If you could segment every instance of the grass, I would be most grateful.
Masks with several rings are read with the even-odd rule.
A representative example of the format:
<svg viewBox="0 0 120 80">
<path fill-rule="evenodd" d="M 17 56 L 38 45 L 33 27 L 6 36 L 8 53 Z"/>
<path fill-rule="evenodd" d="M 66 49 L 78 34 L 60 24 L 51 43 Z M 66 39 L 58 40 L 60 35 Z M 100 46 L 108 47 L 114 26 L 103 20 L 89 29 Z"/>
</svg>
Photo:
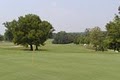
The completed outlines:
<svg viewBox="0 0 120 80">
<path fill-rule="evenodd" d="M 41 47 L 41 50 L 39 51 L 33 51 L 33 52 L 26 50 L 25 51 L 23 47 L 17 47 L 12 44 L 7 42 L 0 43 L 0 80 L 120 80 L 120 54 L 109 51 L 110 52 L 96 52 L 92 50 L 86 49 L 83 47 L 79 45 L 70 44 L 66 45 L 54 45 L 49 42 L 51 41 L 48 41 L 45 46 Z"/>
</svg>

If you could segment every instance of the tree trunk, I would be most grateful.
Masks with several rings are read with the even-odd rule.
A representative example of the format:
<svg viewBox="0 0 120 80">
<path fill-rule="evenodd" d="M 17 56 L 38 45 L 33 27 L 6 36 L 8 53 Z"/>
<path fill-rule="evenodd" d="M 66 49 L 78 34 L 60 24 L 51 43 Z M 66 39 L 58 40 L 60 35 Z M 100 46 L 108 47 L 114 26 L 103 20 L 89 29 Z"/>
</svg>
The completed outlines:
<svg viewBox="0 0 120 80">
<path fill-rule="evenodd" d="M 36 44 L 36 49 L 34 50 L 38 50 L 38 46 Z"/>
<path fill-rule="evenodd" d="M 30 50 L 33 51 L 33 47 L 34 46 L 30 45 Z"/>
</svg>

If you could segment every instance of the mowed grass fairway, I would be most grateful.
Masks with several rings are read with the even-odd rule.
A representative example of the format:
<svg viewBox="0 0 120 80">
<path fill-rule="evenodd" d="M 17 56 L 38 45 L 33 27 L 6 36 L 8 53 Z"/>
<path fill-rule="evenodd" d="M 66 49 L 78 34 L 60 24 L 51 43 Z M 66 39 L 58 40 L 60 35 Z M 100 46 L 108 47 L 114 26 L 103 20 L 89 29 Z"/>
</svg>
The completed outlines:
<svg viewBox="0 0 120 80">
<path fill-rule="evenodd" d="M 26 51 L 24 47 L 19 47 L 15 46 L 11 43 L 0 43 L 0 80 L 120 80 L 120 55 L 119 53 L 115 53 L 110 51 L 106 52 L 96 52 L 92 50 L 86 49 L 83 47 L 79 45 L 70 44 L 66 45 L 54 45 L 49 42 L 51 41 L 48 41 L 45 46 L 41 47 L 41 51 L 34 51 L 32 52 L 27 50 Z"/>
</svg>

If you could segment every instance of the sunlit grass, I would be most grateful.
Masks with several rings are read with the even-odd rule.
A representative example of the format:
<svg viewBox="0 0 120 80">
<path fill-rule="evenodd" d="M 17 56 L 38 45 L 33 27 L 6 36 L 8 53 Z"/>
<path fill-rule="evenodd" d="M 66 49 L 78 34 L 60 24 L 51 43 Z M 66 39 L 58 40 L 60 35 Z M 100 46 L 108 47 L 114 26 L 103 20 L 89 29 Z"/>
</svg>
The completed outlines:
<svg viewBox="0 0 120 80">
<path fill-rule="evenodd" d="M 40 51 L 33 51 L 25 50 L 25 48 L 23 47 L 14 47 L 15 45 L 11 43 L 7 42 L 0 43 L 0 80 L 120 80 L 120 75 L 119 77 L 120 71 L 120 55 L 119 53 L 109 52 L 96 52 L 93 50 L 85 49 L 83 46 L 71 44 L 63 45 L 54 45 L 50 43 L 52 41 L 48 41 L 45 46 L 41 47 L 40 46 Z"/>
</svg>

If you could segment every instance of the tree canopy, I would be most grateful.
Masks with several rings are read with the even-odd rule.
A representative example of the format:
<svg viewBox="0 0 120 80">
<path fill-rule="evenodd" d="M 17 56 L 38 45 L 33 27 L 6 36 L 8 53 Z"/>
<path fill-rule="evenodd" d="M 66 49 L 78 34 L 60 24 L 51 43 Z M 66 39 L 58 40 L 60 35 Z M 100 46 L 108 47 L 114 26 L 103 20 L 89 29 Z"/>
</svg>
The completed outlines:
<svg viewBox="0 0 120 80">
<path fill-rule="evenodd" d="M 44 43 L 48 38 L 49 34 L 53 31 L 53 28 L 51 24 L 47 21 L 42 21 L 38 15 L 32 14 L 27 14 L 29 15 L 21 16 L 17 19 L 19 20 L 12 20 L 14 21 L 4 23 L 5 27 L 7 27 L 7 30 L 10 31 L 13 36 L 13 42 L 18 45 L 20 44 L 23 45 L 30 45 L 30 49 L 33 50 L 33 45 L 37 46 L 36 47 L 36 50 L 38 50 L 38 46 L 43 45 L 44 45 Z"/>
<path fill-rule="evenodd" d="M 95 27 L 91 29 L 90 32 L 90 41 L 94 46 L 96 50 L 103 50 L 103 41 L 104 37 L 103 39 L 103 34 L 100 28 L 99 27 Z"/>
<path fill-rule="evenodd" d="M 54 38 L 53 43 L 56 44 L 68 44 L 73 42 L 73 36 L 70 34 L 65 32 L 65 31 L 61 31 L 57 33 Z"/>
<path fill-rule="evenodd" d="M 111 21 L 108 23 L 107 23 L 106 27 L 109 41 L 109 44 L 113 44 L 114 51 L 116 48 L 119 52 L 120 46 L 120 16 L 118 15 L 116 15 L 113 21 Z"/>
<path fill-rule="evenodd" d="M 4 35 L 6 41 L 12 41 L 13 39 L 13 29 L 16 25 L 17 21 L 16 23 L 16 20 L 12 20 L 14 21 L 3 23 L 3 24 L 6 28 Z"/>
</svg>

